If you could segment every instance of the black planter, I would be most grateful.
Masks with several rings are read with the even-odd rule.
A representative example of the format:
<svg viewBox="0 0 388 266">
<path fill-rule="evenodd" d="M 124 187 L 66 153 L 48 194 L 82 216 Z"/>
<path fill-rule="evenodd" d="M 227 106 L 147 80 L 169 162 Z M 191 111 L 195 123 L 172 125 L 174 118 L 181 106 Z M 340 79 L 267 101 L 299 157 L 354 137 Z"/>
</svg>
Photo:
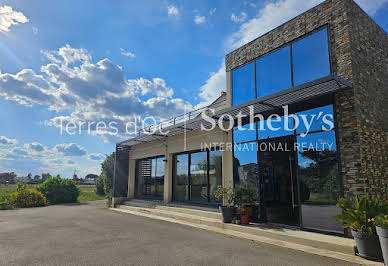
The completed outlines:
<svg viewBox="0 0 388 266">
<path fill-rule="evenodd" d="M 383 260 L 382 253 L 378 236 L 374 234 L 370 234 L 362 232 L 357 232 L 353 230 L 352 229 L 352 234 L 356 242 L 358 254 L 357 255 L 366 259 L 378 261 L 382 261 Z"/>
<path fill-rule="evenodd" d="M 222 221 L 225 223 L 231 223 L 234 214 L 235 208 L 233 207 L 223 206 L 219 206 L 220 212 L 221 210 L 222 217 Z"/>
<path fill-rule="evenodd" d="M 388 265 L 388 229 L 384 229 L 379 227 L 376 227 L 376 230 L 379 237 L 381 249 L 382 249 L 383 256 L 385 265 Z"/>
</svg>

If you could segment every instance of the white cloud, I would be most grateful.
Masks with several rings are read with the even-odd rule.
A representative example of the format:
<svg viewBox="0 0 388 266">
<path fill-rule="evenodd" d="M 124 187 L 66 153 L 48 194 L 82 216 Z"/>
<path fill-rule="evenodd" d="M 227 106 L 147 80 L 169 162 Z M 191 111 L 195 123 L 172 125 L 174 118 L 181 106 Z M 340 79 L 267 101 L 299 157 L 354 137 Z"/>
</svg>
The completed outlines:
<svg viewBox="0 0 388 266">
<path fill-rule="evenodd" d="M 11 26 L 19 24 L 26 23 L 30 20 L 27 19 L 22 12 L 15 11 L 9 6 L 3 5 L 5 6 L 0 6 L 0 33 L 3 32 L 9 32 Z"/>
<path fill-rule="evenodd" d="M 236 15 L 233 13 L 232 12 L 231 19 L 232 21 L 236 23 L 240 23 L 245 21 L 247 17 L 247 14 L 245 12 L 241 12 L 240 15 Z"/>
<path fill-rule="evenodd" d="M 216 8 L 212 8 L 209 12 L 209 14 L 210 16 L 214 14 L 216 12 Z"/>
<path fill-rule="evenodd" d="M 210 73 L 210 76 L 204 85 L 200 88 L 200 92 L 199 95 L 202 100 L 202 102 L 194 108 L 200 108 L 210 104 L 212 102 L 217 98 L 220 96 L 222 91 L 226 91 L 226 79 L 225 64 L 222 64 L 220 68 L 216 72 Z"/>
<path fill-rule="evenodd" d="M 10 139 L 4 136 L 0 136 L 0 145 L 14 145 L 18 143 L 19 142 L 15 139 Z"/>
<path fill-rule="evenodd" d="M 388 0 L 356 0 L 356 1 L 360 6 L 361 8 L 365 10 L 368 14 L 373 15 L 382 7 L 383 7 L 383 5 L 388 3 Z"/>
<path fill-rule="evenodd" d="M 168 5 L 167 7 L 168 15 L 169 17 L 173 17 L 178 18 L 180 13 L 179 14 L 179 10 L 176 6 L 172 5 Z"/>
<path fill-rule="evenodd" d="M 28 150 L 32 151 L 33 152 L 41 152 L 45 150 L 45 147 L 41 144 L 37 142 L 32 142 L 34 143 L 25 144 L 24 147 Z"/>
<path fill-rule="evenodd" d="M 89 160 L 100 161 L 104 160 L 106 157 L 105 155 L 98 153 L 92 153 L 88 155 L 88 158 Z"/>
<path fill-rule="evenodd" d="M 125 50 L 126 49 L 120 48 L 120 51 L 122 55 L 130 58 L 134 58 L 137 56 L 133 53 Z"/>
<path fill-rule="evenodd" d="M 157 120 L 180 114 L 193 107 L 190 103 L 178 98 L 173 98 L 174 90 L 168 86 L 164 79 L 157 77 L 150 80 L 141 77 L 136 79 L 127 79 L 122 68 L 106 58 L 94 63 L 91 56 L 86 49 L 77 49 L 66 45 L 55 51 L 47 51 L 41 52 L 48 58 L 49 63 L 41 66 L 39 74 L 30 69 L 24 69 L 15 74 L 0 73 L 0 95 L 9 100 L 28 106 L 39 105 L 44 106 L 48 109 L 62 112 L 63 114 L 46 121 L 46 125 L 59 127 L 61 122 L 91 122 L 95 121 L 114 122 L 120 124 L 118 128 L 120 138 L 125 134 L 125 123 L 132 121 L 134 117 L 145 115 L 156 116 Z M 121 139 L 112 139 L 112 132 L 95 132 L 95 125 L 91 133 L 102 136 L 105 141 L 117 141 Z"/>
<path fill-rule="evenodd" d="M 64 155 L 65 156 L 82 156 L 86 154 L 87 154 L 86 150 L 82 147 L 75 143 L 70 143 L 66 144 L 58 144 L 54 146 L 53 150 Z"/>
<path fill-rule="evenodd" d="M 205 16 L 196 15 L 194 18 L 195 25 L 196 24 L 202 24 L 204 23 L 206 19 Z"/>
</svg>

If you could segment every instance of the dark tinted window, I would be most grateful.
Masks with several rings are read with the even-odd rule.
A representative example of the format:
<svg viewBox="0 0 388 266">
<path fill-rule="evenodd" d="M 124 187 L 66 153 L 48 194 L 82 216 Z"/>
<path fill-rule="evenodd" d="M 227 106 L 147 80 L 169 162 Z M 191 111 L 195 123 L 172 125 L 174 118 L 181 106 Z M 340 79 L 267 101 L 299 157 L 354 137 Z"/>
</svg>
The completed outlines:
<svg viewBox="0 0 388 266">
<path fill-rule="evenodd" d="M 327 30 L 326 28 L 322 30 L 300 40 L 292 44 L 293 64 L 294 82 L 294 86 L 295 86 L 329 75 L 330 73 L 329 54 L 328 49 Z"/>
<path fill-rule="evenodd" d="M 289 45 L 275 52 L 261 58 L 256 61 L 256 72 L 257 92 L 258 98 L 280 91 L 291 87 L 291 78 L 290 55 L 290 50 Z"/>
<path fill-rule="evenodd" d="M 233 101 L 233 105 L 237 105 L 255 99 L 255 92 L 254 71 L 254 62 L 251 63 L 234 70 L 233 69 L 232 75 Z"/>
</svg>

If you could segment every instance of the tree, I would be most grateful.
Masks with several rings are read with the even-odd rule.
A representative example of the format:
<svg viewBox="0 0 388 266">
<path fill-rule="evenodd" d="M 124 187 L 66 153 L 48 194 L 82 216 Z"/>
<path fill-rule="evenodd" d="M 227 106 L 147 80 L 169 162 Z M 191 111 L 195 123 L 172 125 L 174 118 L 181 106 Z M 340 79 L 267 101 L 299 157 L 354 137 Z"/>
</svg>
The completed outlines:
<svg viewBox="0 0 388 266">
<path fill-rule="evenodd" d="M 35 180 L 39 180 L 40 178 L 40 176 L 39 175 L 35 175 L 33 179 Z"/>
<path fill-rule="evenodd" d="M 45 180 L 52 177 L 49 173 L 42 173 L 42 181 L 46 181 Z"/>
<path fill-rule="evenodd" d="M 100 175 L 102 179 L 104 184 L 104 188 L 105 194 L 110 195 L 112 191 L 114 174 L 115 154 L 115 152 L 112 152 L 108 157 L 108 154 L 106 158 L 101 164 L 101 175 Z"/>
<path fill-rule="evenodd" d="M 13 172 L 7 172 L 3 173 L 0 173 L 0 183 L 4 183 L 4 184 L 8 181 L 9 184 L 14 184 L 16 183 L 16 179 L 17 175 Z"/>
<path fill-rule="evenodd" d="M 98 175 L 93 174 L 89 174 L 85 176 L 85 180 L 96 180 L 98 177 Z"/>
</svg>

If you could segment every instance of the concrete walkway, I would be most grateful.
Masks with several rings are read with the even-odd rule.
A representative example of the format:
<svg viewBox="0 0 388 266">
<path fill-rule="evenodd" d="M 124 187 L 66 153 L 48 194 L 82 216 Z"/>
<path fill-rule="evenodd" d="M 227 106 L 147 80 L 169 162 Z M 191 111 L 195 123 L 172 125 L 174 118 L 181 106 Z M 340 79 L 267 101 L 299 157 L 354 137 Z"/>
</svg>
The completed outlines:
<svg viewBox="0 0 388 266">
<path fill-rule="evenodd" d="M 99 201 L 85 204 L 53 206 L 42 208 L 24 209 L 9 211 L 0 211 L 0 265 L 139 265 L 350 265 L 349 263 L 266 244 L 259 244 L 181 225 L 118 212 L 112 212 L 105 208 L 105 202 Z"/>
</svg>

